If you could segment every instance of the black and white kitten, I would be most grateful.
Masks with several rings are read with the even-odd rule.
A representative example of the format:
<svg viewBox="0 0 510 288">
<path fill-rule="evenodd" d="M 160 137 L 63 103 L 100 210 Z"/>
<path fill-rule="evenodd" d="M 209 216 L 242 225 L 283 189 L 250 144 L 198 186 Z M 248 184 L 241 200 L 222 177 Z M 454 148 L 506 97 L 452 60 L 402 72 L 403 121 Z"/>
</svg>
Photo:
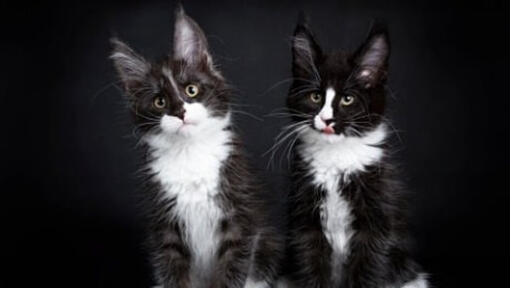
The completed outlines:
<svg viewBox="0 0 510 288">
<path fill-rule="evenodd" d="M 341 51 L 323 54 L 302 16 L 292 40 L 293 61 L 292 66 L 294 80 L 287 99 L 287 106 L 292 117 L 294 131 L 298 136 L 291 165 L 292 186 L 289 199 L 290 229 L 288 262 L 292 264 L 290 280 L 296 287 L 389 288 L 424 288 L 428 286 L 425 276 L 409 254 L 409 241 L 406 230 L 405 201 L 402 194 L 403 190 L 398 181 L 388 153 L 388 127 L 384 119 L 387 74 L 390 49 L 387 31 L 384 25 L 374 25 L 365 42 L 353 53 Z"/>
<path fill-rule="evenodd" d="M 166 288 L 183 287 L 261 287 L 270 287 L 278 271 L 278 265 L 283 243 L 264 218 L 265 212 L 257 199 L 259 191 L 254 175 L 248 166 L 239 141 L 231 122 L 229 87 L 219 71 L 213 65 L 205 35 L 196 23 L 180 8 L 176 15 L 173 55 L 157 63 L 148 62 L 119 40 L 113 39 L 113 52 L 111 57 L 123 83 L 136 126 L 142 133 L 141 142 L 146 155 L 145 171 L 147 178 L 144 195 L 149 223 L 149 243 L 158 286 Z"/>
</svg>

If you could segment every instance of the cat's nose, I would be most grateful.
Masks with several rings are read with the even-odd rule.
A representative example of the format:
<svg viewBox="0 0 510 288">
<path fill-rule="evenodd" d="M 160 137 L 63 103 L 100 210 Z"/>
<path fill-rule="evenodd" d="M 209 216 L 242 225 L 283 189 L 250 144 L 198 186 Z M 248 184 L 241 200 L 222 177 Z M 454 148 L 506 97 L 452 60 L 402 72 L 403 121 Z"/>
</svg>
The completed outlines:
<svg viewBox="0 0 510 288">
<path fill-rule="evenodd" d="M 320 118 L 326 125 L 327 126 L 328 126 L 335 121 L 333 120 L 335 119 L 329 118 L 325 118 L 321 116 Z"/>
<path fill-rule="evenodd" d="M 180 118 L 178 119 L 184 120 L 184 116 L 186 111 L 185 110 L 185 109 L 181 107 L 182 108 L 178 108 L 180 109 L 176 111 L 174 115 L 176 116 L 174 117 Z"/>
</svg>

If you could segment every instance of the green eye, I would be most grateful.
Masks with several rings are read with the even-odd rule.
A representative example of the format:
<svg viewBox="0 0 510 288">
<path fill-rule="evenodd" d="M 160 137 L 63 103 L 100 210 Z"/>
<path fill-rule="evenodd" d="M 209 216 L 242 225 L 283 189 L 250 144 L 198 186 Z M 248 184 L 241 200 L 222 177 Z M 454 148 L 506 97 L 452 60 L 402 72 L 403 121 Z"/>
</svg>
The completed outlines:
<svg viewBox="0 0 510 288">
<path fill-rule="evenodd" d="M 320 94 L 313 92 L 315 93 L 311 93 L 310 96 L 311 101 L 315 103 L 319 103 L 320 102 L 322 98 Z"/>
<path fill-rule="evenodd" d="M 162 109 L 166 107 L 166 102 L 165 98 L 159 96 L 155 98 L 154 98 L 153 102 L 153 106 L 158 109 Z"/>
<path fill-rule="evenodd" d="M 187 95 L 187 96 L 192 98 L 198 95 L 200 91 L 199 90 L 198 86 L 193 84 L 190 84 L 185 87 L 185 92 Z"/>
<path fill-rule="evenodd" d="M 355 97 L 351 95 L 346 95 L 341 98 L 340 103 L 343 106 L 347 106 L 351 105 L 354 101 Z"/>
</svg>

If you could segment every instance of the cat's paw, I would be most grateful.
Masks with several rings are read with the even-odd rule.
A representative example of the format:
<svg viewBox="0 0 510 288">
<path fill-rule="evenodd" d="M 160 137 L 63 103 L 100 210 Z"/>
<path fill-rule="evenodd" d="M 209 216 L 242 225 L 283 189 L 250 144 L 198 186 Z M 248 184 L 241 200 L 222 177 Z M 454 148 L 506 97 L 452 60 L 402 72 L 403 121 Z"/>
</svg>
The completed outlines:
<svg viewBox="0 0 510 288">
<path fill-rule="evenodd" d="M 248 278 L 244 286 L 244 288 L 268 288 L 271 286 L 265 281 L 256 281 L 251 278 Z"/>
<path fill-rule="evenodd" d="M 424 274 L 419 274 L 417 278 L 414 280 L 407 283 L 403 286 L 400 288 L 428 288 L 429 284 L 428 286 L 427 276 Z"/>
<path fill-rule="evenodd" d="M 294 288 L 294 286 L 285 278 L 279 278 L 275 284 L 275 288 Z"/>
</svg>

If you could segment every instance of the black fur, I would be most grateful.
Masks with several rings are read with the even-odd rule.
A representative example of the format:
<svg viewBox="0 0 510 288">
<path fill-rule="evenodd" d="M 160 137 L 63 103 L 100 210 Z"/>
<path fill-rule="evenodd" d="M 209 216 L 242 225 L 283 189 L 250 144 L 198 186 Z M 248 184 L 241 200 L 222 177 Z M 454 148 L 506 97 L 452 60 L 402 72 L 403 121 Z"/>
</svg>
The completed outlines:
<svg viewBox="0 0 510 288">
<path fill-rule="evenodd" d="M 353 218 L 351 225 L 354 233 L 349 242 L 349 254 L 342 260 L 341 271 L 332 271 L 330 260 L 332 249 L 323 232 L 320 207 L 325 199 L 326 191 L 314 183 L 311 167 L 298 151 L 303 142 L 298 138 L 291 165 L 291 189 L 289 199 L 289 232 L 287 253 L 288 273 L 291 282 L 298 287 L 322 287 L 363 288 L 400 287 L 405 283 L 415 279 L 421 270 L 410 257 L 410 248 L 406 224 L 406 197 L 388 153 L 390 148 L 387 143 L 380 146 L 386 153 L 379 162 L 345 178 L 343 174 L 338 175 L 338 192 L 349 204 Z M 324 53 L 315 40 L 306 22 L 300 19 L 293 38 L 293 72 L 294 80 L 287 98 L 287 107 L 294 122 L 316 128 L 311 120 L 320 110 L 324 103 L 324 96 L 318 104 L 310 99 L 311 92 L 325 95 L 326 87 L 332 87 L 338 92 L 333 103 L 334 117 L 329 123 L 334 123 L 335 133 L 353 137 L 361 136 L 372 130 L 384 121 L 387 72 L 389 53 L 389 40 L 386 28 L 379 24 L 374 25 L 365 42 L 353 53 L 341 51 Z M 339 100 L 346 95 L 354 96 L 354 103 L 348 106 L 341 106 Z M 341 274 L 340 279 L 332 279 L 335 274 Z"/>
<path fill-rule="evenodd" d="M 230 89 L 220 73 L 215 68 L 207 48 L 206 38 L 197 24 L 180 9 L 177 14 L 174 42 L 174 54 L 157 63 L 149 63 L 125 44 L 116 39 L 112 40 L 114 48 L 112 58 L 122 81 L 135 124 L 142 136 L 153 133 L 160 133 L 160 119 L 166 114 L 183 119 L 183 102 L 200 102 L 216 116 L 223 117 L 228 113 L 230 105 Z M 211 273 L 200 287 L 243 287 L 251 266 L 253 266 L 252 277 L 272 283 L 279 270 L 278 264 L 282 254 L 283 239 L 269 224 L 265 211 L 264 204 L 259 198 L 262 187 L 258 183 L 255 174 L 249 167 L 238 137 L 234 133 L 231 141 L 232 151 L 221 167 L 220 175 L 219 192 L 214 200 L 219 204 L 224 216 L 219 226 L 220 243 L 217 249 Z M 148 223 L 148 245 L 158 284 L 166 288 L 183 287 L 191 287 L 190 264 L 194 256 L 183 234 L 182 225 L 178 217 L 172 217 L 177 198 L 169 198 L 148 166 L 153 160 L 150 147 L 142 142 L 141 148 L 145 153 L 143 201 Z M 190 82 L 200 86 L 200 95 L 193 98 L 183 97 L 183 90 Z M 185 42 L 179 33 L 182 25 L 192 29 L 192 42 Z M 182 57 L 179 45 L 192 45 L 191 54 Z M 156 108 L 153 103 L 157 97 L 163 98 L 166 104 L 163 108 Z M 164 67 L 172 72 L 175 83 L 171 83 L 168 76 L 164 75 Z M 234 130 L 231 126 L 224 129 Z"/>
</svg>

